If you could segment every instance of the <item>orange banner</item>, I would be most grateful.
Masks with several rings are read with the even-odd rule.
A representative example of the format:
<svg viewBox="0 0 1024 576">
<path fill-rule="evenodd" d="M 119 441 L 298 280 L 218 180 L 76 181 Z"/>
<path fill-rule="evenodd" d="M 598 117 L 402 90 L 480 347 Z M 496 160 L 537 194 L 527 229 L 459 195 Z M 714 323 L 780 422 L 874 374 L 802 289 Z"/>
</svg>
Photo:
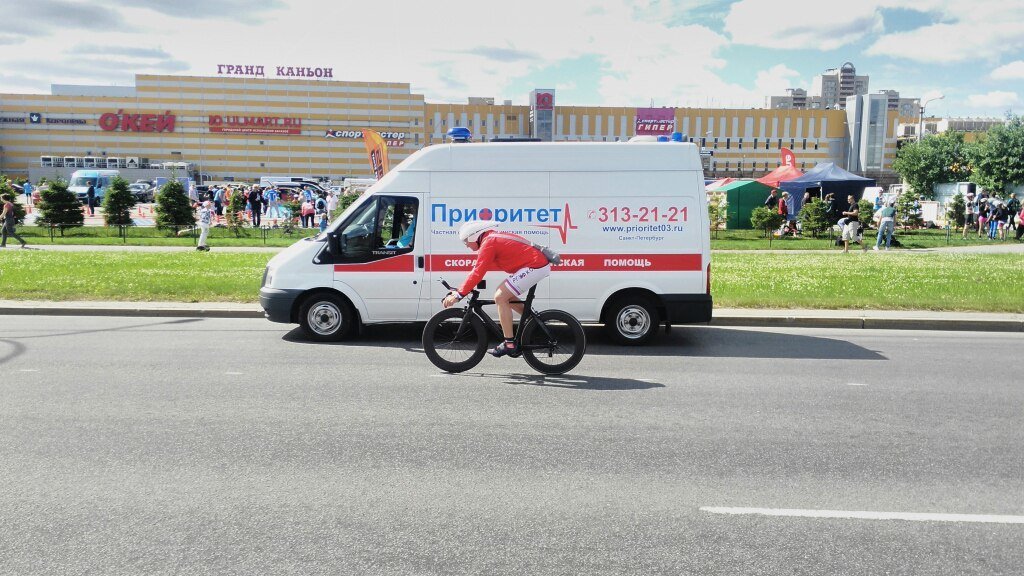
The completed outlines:
<svg viewBox="0 0 1024 576">
<path fill-rule="evenodd" d="M 364 142 L 368 156 L 375 178 L 380 179 L 389 171 L 389 163 L 386 142 L 378 132 L 367 129 L 362 130 Z"/>
</svg>

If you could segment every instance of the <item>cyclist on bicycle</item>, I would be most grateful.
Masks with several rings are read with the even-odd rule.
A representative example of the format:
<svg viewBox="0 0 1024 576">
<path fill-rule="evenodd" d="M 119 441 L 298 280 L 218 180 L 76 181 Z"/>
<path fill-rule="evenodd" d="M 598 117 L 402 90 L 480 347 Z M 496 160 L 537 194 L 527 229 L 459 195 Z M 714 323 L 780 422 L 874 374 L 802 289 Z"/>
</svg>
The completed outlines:
<svg viewBox="0 0 1024 576">
<path fill-rule="evenodd" d="M 502 270 L 511 275 L 496 289 L 494 297 L 505 341 L 488 352 L 492 355 L 498 357 L 519 352 L 514 340 L 512 310 L 521 316 L 523 312 L 523 303 L 512 304 L 512 300 L 518 300 L 532 287 L 550 275 L 551 266 L 543 253 L 530 245 L 529 241 L 517 235 L 497 231 L 497 223 L 490 221 L 471 221 L 463 225 L 459 231 L 460 240 L 469 248 L 478 253 L 473 269 L 461 287 L 456 291 L 450 292 L 443 300 L 444 308 L 450 307 L 467 295 L 480 281 L 487 271 Z"/>
</svg>

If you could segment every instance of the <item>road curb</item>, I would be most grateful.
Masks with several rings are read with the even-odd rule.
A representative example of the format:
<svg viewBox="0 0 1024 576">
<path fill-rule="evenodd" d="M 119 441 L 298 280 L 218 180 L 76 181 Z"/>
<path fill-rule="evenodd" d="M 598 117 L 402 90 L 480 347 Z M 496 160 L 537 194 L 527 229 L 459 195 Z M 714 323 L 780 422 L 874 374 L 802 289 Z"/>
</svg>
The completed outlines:
<svg viewBox="0 0 1024 576">
<path fill-rule="evenodd" d="M 33 308 L 21 307 L 0 307 L 0 315 L 36 315 L 59 316 L 97 316 L 120 317 L 188 317 L 211 318 L 264 318 L 263 310 L 254 309 L 250 310 L 216 309 L 198 308 L 144 308 L 70 307 L 42 306 Z"/>
<path fill-rule="evenodd" d="M 909 311 L 906 316 L 895 316 L 900 312 L 892 312 L 893 316 L 850 315 L 848 311 L 836 311 L 834 316 L 807 314 L 787 314 L 785 310 L 762 314 L 750 311 L 717 312 L 708 325 L 718 327 L 813 328 L 896 330 L 974 331 L 1019 333 L 1024 331 L 1024 316 L 1010 315 L 1021 319 L 980 318 L 967 316 L 939 317 L 920 317 Z M 133 306 L 129 303 L 119 306 L 110 306 L 103 303 L 93 306 L 83 302 L 72 305 L 59 305 L 52 303 L 34 303 L 14 306 L 9 303 L 0 306 L 0 315 L 98 316 L 123 317 L 258 318 L 264 318 L 264 312 L 257 306 L 223 304 L 219 307 L 198 304 L 194 306 L 140 305 Z"/>
</svg>

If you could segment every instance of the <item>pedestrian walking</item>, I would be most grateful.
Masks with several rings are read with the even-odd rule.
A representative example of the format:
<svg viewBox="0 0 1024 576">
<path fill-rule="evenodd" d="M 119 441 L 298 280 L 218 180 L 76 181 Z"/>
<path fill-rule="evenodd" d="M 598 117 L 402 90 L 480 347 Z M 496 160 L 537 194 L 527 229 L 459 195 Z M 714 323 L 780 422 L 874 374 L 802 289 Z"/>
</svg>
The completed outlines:
<svg viewBox="0 0 1024 576">
<path fill-rule="evenodd" d="M 30 181 L 26 181 L 23 185 L 23 192 L 25 196 L 26 206 L 33 206 L 33 201 L 32 196 L 33 186 Z"/>
<path fill-rule="evenodd" d="M 315 212 L 314 206 L 310 200 L 305 200 L 301 205 L 301 209 L 302 227 L 305 228 L 313 226 L 313 219 Z"/>
<path fill-rule="evenodd" d="M 204 201 L 199 208 L 198 219 L 200 230 L 200 235 L 197 246 L 197 250 L 202 251 L 209 251 L 210 249 L 207 244 L 207 240 L 214 215 L 214 211 L 212 210 L 210 201 Z"/>
<path fill-rule="evenodd" d="M 884 235 L 886 241 L 885 250 L 889 250 L 895 225 L 895 201 L 891 200 L 889 203 L 881 208 L 876 212 L 875 216 L 879 223 L 877 238 L 873 250 L 878 251 Z"/>
<path fill-rule="evenodd" d="M 23 249 L 27 247 L 27 243 L 22 237 L 16 233 L 16 214 L 13 202 L 13 196 L 10 194 L 5 194 L 0 197 L 2 204 L 2 210 L 0 210 L 0 248 L 6 248 L 7 239 L 9 236 L 15 238 L 20 242 Z"/>
<path fill-rule="evenodd" d="M 280 201 L 280 193 L 276 187 L 271 187 L 264 193 L 264 199 L 267 205 L 266 216 L 274 218 L 281 218 Z"/>
<path fill-rule="evenodd" d="M 859 209 L 858 204 L 853 195 L 848 195 L 848 202 L 849 206 L 847 210 L 842 213 L 844 217 L 845 223 L 842 230 L 842 238 L 844 245 L 843 253 L 849 253 L 849 242 L 856 242 L 860 228 L 859 217 Z M 866 245 L 862 243 L 862 249 L 866 251 Z"/>
<path fill-rule="evenodd" d="M 262 198 L 261 189 L 255 186 L 250 192 L 248 197 L 252 220 L 251 220 L 253 228 L 257 228 L 261 226 L 262 203 Z"/>
<path fill-rule="evenodd" d="M 977 204 L 975 194 L 969 192 L 965 198 L 965 216 L 962 239 L 966 239 L 968 229 L 972 229 L 976 223 Z"/>
<path fill-rule="evenodd" d="M 94 216 L 95 214 L 94 210 L 95 206 L 96 194 L 95 186 L 93 181 L 89 181 L 89 185 L 86 193 L 87 205 L 90 216 Z"/>
<path fill-rule="evenodd" d="M 213 197 L 214 207 L 215 213 L 218 219 L 223 215 L 224 191 L 224 187 L 216 187 L 214 190 Z"/>
</svg>

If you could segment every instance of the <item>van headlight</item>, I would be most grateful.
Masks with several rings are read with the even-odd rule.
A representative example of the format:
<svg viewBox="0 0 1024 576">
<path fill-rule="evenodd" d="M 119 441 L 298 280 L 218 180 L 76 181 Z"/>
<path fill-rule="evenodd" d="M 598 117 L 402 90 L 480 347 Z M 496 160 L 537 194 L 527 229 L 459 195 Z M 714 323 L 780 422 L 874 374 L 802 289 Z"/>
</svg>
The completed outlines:
<svg viewBox="0 0 1024 576">
<path fill-rule="evenodd" d="M 262 282 L 261 287 L 269 287 L 272 285 L 273 275 L 273 271 L 269 266 L 265 268 Z"/>
</svg>

